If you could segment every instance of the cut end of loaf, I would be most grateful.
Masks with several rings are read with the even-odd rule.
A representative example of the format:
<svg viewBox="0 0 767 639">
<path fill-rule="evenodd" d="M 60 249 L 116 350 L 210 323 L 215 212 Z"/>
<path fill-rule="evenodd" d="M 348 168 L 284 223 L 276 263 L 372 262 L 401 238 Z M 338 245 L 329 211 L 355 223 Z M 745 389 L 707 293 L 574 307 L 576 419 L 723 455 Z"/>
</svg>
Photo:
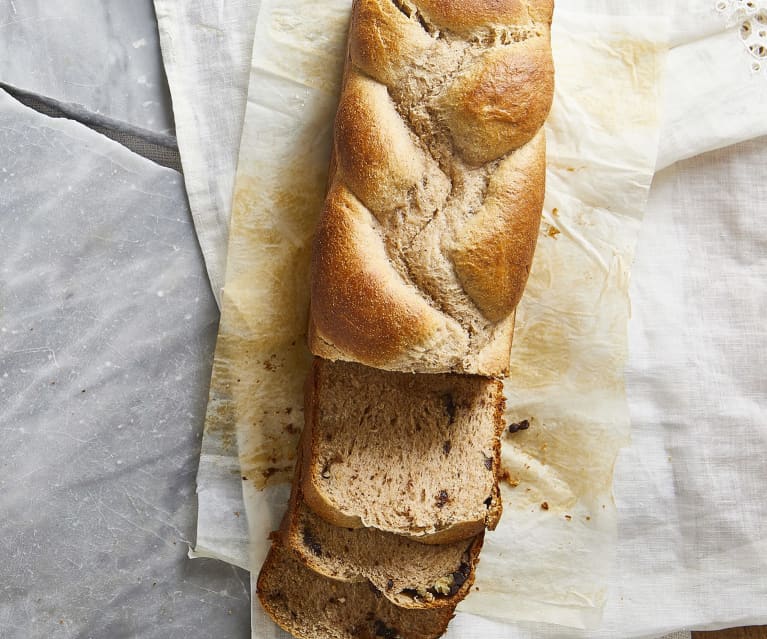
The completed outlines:
<svg viewBox="0 0 767 639">
<path fill-rule="evenodd" d="M 494 527 L 500 514 L 500 497 L 497 485 L 504 399 L 500 382 L 486 378 L 456 375 L 415 375 L 377 370 L 346 362 L 329 362 L 316 359 L 312 367 L 306 426 L 303 437 L 302 488 L 306 503 L 329 523 L 350 528 L 369 527 L 409 537 L 424 543 L 446 543 L 475 536 L 487 526 Z"/>
</svg>

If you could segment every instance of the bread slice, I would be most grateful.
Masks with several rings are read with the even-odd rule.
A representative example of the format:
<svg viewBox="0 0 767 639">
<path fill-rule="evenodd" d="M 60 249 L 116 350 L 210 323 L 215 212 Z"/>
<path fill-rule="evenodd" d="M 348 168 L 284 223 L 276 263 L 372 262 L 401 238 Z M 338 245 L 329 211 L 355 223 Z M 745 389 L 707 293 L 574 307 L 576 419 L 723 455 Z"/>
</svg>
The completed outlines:
<svg viewBox="0 0 767 639">
<path fill-rule="evenodd" d="M 450 374 L 416 375 L 378 370 L 353 363 L 314 360 L 307 384 L 305 429 L 302 438 L 301 482 L 304 500 L 318 515 L 336 526 L 350 528 L 371 527 L 431 544 L 443 544 L 476 536 L 486 527 L 494 530 L 502 510 L 497 478 L 500 464 L 500 436 L 503 429 L 504 401 L 501 382 L 487 378 Z"/>
<path fill-rule="evenodd" d="M 327 577 L 348 582 L 370 582 L 388 599 L 400 607 L 413 608 L 455 607 L 468 593 L 474 581 L 475 569 L 484 539 L 484 532 L 467 541 L 463 540 L 443 545 L 425 545 L 402 536 L 384 532 L 373 528 L 342 528 L 330 524 L 310 510 L 303 501 L 300 488 L 300 477 L 295 477 L 290 502 L 279 532 L 280 542 L 311 570 Z"/>
<path fill-rule="evenodd" d="M 279 544 L 274 544 L 270 551 L 258 577 L 257 594 L 264 609 L 278 625 L 299 639 L 435 639 L 445 632 L 454 612 L 452 608 L 435 608 L 420 610 L 410 610 L 397 607 L 367 583 L 347 583 L 330 579 L 313 572 Z"/>
</svg>

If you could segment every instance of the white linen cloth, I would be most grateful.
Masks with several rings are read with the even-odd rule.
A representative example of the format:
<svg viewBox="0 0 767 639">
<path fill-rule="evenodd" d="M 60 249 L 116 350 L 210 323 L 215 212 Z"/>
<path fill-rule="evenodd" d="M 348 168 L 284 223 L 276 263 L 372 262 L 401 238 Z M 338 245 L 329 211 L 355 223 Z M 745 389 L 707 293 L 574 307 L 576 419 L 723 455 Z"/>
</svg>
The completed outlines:
<svg viewBox="0 0 767 639">
<path fill-rule="evenodd" d="M 634 445 L 623 451 L 616 475 L 615 492 L 619 508 L 621 541 L 616 573 L 628 576 L 616 585 L 611 601 L 619 605 L 621 622 L 655 631 L 683 627 L 710 628 L 767 623 L 767 377 L 767 329 L 763 320 L 767 297 L 767 138 L 761 138 L 677 164 L 656 176 L 638 248 L 632 288 L 633 319 L 630 325 L 631 356 L 627 370 L 627 391 L 631 403 Z"/>
<path fill-rule="evenodd" d="M 207 0 L 191 3 L 181 3 L 174 0 L 154 0 L 164 62 L 173 101 L 176 131 L 187 193 L 197 235 L 214 295 L 219 304 L 224 281 L 230 210 L 247 94 L 252 44 L 260 0 Z M 209 429 L 204 435 L 197 481 L 199 506 L 196 541 L 193 556 L 216 558 L 245 568 L 247 561 L 247 529 L 245 518 L 233 515 L 244 511 L 238 468 L 237 449 L 232 445 L 234 434 L 213 434 Z"/>
<path fill-rule="evenodd" d="M 763 501 L 758 491 L 765 473 L 759 461 L 767 452 L 764 433 L 765 387 L 759 376 L 759 359 L 767 347 L 759 310 L 764 308 L 764 269 L 758 253 L 764 254 L 764 235 L 746 235 L 746 228 L 759 230 L 756 218 L 749 226 L 739 225 L 729 209 L 730 195 L 719 187 L 721 169 L 731 172 L 733 188 L 745 189 L 740 171 L 748 169 L 749 185 L 738 197 L 757 215 L 765 210 L 764 172 L 753 149 L 764 151 L 764 141 L 683 164 L 658 176 L 639 247 L 632 298 L 636 319 L 631 326 L 631 359 L 627 381 L 634 422 L 634 444 L 623 454 L 616 471 L 616 495 L 619 507 L 621 543 L 603 631 L 589 636 L 647 636 L 683 626 L 720 627 L 767 621 L 764 568 Z M 708 0 L 677 2 L 674 39 L 667 76 L 666 118 L 658 166 L 760 134 L 765 121 L 764 78 L 751 72 L 752 61 L 740 38 L 738 27 Z M 586 0 L 560 0 L 559 6 L 626 13 L 657 11 L 666 3 L 590 2 Z M 726 274 L 729 288 L 710 288 L 697 298 L 717 321 L 709 325 L 700 320 L 707 316 L 690 312 L 693 293 L 711 272 Z M 462 636 L 572 636 L 572 631 L 504 627 L 495 635 L 489 622 Z M 726 222 L 752 243 L 745 256 L 734 242 L 712 241 L 708 234 Z M 732 347 L 750 343 L 750 360 L 736 367 Z M 715 406 L 708 406 L 716 421 L 698 413 L 701 389 Z M 685 327 L 685 349 L 676 348 L 670 327 Z M 675 266 L 648 273 L 658 258 Z M 732 298 L 731 290 L 745 290 L 748 283 L 751 297 Z M 670 379 L 672 370 L 683 375 L 685 358 L 689 359 L 688 375 Z M 725 418 L 727 430 L 712 432 L 714 423 Z M 739 428 L 734 416 L 747 418 L 748 430 Z M 710 64 L 709 51 L 717 50 L 716 61 L 728 63 Z M 704 248 L 693 263 L 689 250 Z M 657 256 L 651 246 L 662 247 L 666 254 Z M 711 335 L 724 336 L 722 345 L 712 341 Z M 707 513 L 705 530 L 696 524 Z M 735 455 L 739 441 L 746 453 Z M 721 333 L 726 320 L 737 320 Z M 681 210 L 686 201 L 698 205 Z M 725 459 L 738 466 L 733 473 Z M 709 100 L 718 94 L 730 99 Z"/>
<path fill-rule="evenodd" d="M 253 38 L 260 0 L 203 0 L 196 2 L 179 2 L 175 0 L 154 0 L 165 68 L 172 96 L 177 138 L 191 210 L 214 295 L 219 304 L 224 281 L 229 220 L 233 188 L 248 86 L 248 77 Z"/>
<path fill-rule="evenodd" d="M 673 47 L 668 58 L 663 134 L 659 151 L 657 169 L 661 170 L 682 159 L 767 134 L 767 0 L 689 0 L 679 3 L 672 23 L 671 40 Z"/>
</svg>

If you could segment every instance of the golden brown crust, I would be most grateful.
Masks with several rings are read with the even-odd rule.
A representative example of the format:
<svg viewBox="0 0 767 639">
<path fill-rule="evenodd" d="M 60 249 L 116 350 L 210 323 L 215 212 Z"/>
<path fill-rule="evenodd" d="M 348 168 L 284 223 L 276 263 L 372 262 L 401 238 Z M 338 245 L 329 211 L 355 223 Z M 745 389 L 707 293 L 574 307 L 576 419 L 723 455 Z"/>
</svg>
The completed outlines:
<svg viewBox="0 0 767 639">
<path fill-rule="evenodd" d="M 347 75 L 346 86 L 341 98 L 335 122 L 335 154 L 340 172 L 349 188 L 376 217 L 382 212 L 406 205 L 408 193 L 420 180 L 425 170 L 425 159 L 423 153 L 412 141 L 406 124 L 402 121 L 384 85 L 353 71 Z"/>
<path fill-rule="evenodd" d="M 397 607 L 366 583 L 344 583 L 321 576 L 305 567 L 290 550 L 274 542 L 259 572 L 256 592 L 262 607 L 277 625 L 298 639 L 378 639 L 382 632 L 390 632 L 403 639 L 436 639 L 444 634 L 454 614 L 454 606 L 450 607 L 410 610 Z"/>
<path fill-rule="evenodd" d="M 461 233 L 463 239 L 454 248 L 452 255 L 458 277 L 466 291 L 488 319 L 497 322 L 507 317 L 517 306 L 522 296 L 529 274 L 537 241 L 544 191 L 537 187 L 545 181 L 545 135 L 542 130 L 532 142 L 504 160 L 490 180 L 487 197 L 481 210 L 467 222 Z"/>
<path fill-rule="evenodd" d="M 551 107 L 554 91 L 553 64 L 548 36 L 532 38 L 489 51 L 459 77 L 446 93 L 441 105 L 454 140 L 463 157 L 472 165 L 479 166 L 492 162 L 529 142 L 542 127 Z"/>
<path fill-rule="evenodd" d="M 387 85 L 391 86 L 411 68 L 414 62 L 424 60 L 435 42 L 416 22 L 412 21 L 398 9 L 392 0 L 354 0 L 349 41 L 349 51 L 351 63 L 361 69 L 369 76 Z"/>
<path fill-rule="evenodd" d="M 412 537 L 413 541 L 429 545 L 441 545 L 469 539 L 481 533 L 486 527 L 486 520 L 482 519 L 472 522 L 462 522 L 430 534 Z"/>
<path fill-rule="evenodd" d="M 528 144 L 542 127 L 553 97 L 553 70 L 549 40 L 552 0 L 354 0 L 343 89 L 336 121 L 329 193 L 313 250 L 310 346 L 315 356 L 352 361 L 389 370 L 436 373 L 449 371 L 502 377 L 508 373 L 513 311 L 526 282 L 538 228 L 544 183 L 544 142 Z M 463 191 L 471 166 L 487 172 L 491 163 L 503 157 L 529 144 L 540 154 L 529 175 L 499 171 L 489 178 L 488 201 L 477 207 L 476 196 Z M 444 243 L 436 233 L 443 225 L 429 223 L 450 209 L 449 228 L 460 229 L 457 238 Z M 508 174 L 514 183 L 496 185 L 499 196 L 492 198 L 494 185 Z M 468 223 L 460 211 L 479 210 Z M 447 303 L 441 297 L 443 290 L 457 290 Z"/>
<path fill-rule="evenodd" d="M 494 493 L 488 510 L 488 514 L 486 522 L 487 528 L 492 531 L 496 528 L 502 515 L 503 508 L 500 487 L 500 478 L 502 470 L 501 443 L 501 437 L 506 427 L 505 416 L 506 399 L 501 391 L 495 407 L 496 434 L 497 438 L 494 446 L 493 465 L 493 472 L 496 479 L 494 486 Z"/>
<path fill-rule="evenodd" d="M 496 338 L 477 354 L 477 374 L 499 378 L 504 378 L 508 376 L 510 371 L 510 360 L 515 322 L 515 312 L 496 325 Z"/>
<path fill-rule="evenodd" d="M 554 7 L 554 0 L 528 0 L 528 10 L 532 19 L 537 22 L 551 26 L 553 17 Z"/>
<path fill-rule="evenodd" d="M 527 3 L 520 0 L 414 0 L 413 4 L 417 6 L 435 25 L 462 35 L 468 35 L 479 27 L 498 24 L 519 24 L 526 23 L 530 18 L 527 8 Z"/>
<path fill-rule="evenodd" d="M 440 316 L 413 289 L 401 280 L 387 258 L 383 245 L 373 227 L 373 216 L 342 184 L 336 183 L 331 189 L 315 236 L 312 263 L 311 307 L 315 338 L 323 340 L 343 352 L 351 353 L 361 362 L 371 366 L 384 367 L 404 351 L 428 340 L 430 335 L 440 330 Z"/>
<path fill-rule="evenodd" d="M 336 121 L 329 193 L 315 241 L 312 268 L 310 348 L 317 356 L 353 361 L 388 370 L 462 373 L 502 376 L 508 374 L 513 309 L 519 301 L 527 279 L 540 220 L 545 177 L 543 137 L 532 143 L 550 109 L 553 93 L 553 71 L 549 34 L 553 4 L 546 0 L 354 0 L 344 84 Z M 488 174 L 491 162 L 500 161 L 501 168 L 527 157 L 530 172 L 499 170 L 488 178 L 487 201 L 476 205 L 482 191 L 465 191 L 473 167 Z M 445 224 L 428 225 L 447 211 L 459 237 L 443 244 L 437 233 Z M 479 211 L 466 221 L 464 211 Z"/>
</svg>

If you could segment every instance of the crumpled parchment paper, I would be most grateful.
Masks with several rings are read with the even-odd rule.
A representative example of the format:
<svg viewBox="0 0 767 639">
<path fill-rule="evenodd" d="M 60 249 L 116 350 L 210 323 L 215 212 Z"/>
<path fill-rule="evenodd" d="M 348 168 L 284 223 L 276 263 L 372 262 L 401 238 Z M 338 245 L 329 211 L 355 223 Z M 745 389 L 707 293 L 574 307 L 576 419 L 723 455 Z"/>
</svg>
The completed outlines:
<svg viewBox="0 0 767 639">
<path fill-rule="evenodd" d="M 508 477 L 503 484 L 504 516 L 497 532 L 488 535 L 478 573 L 478 591 L 464 601 L 460 609 L 502 619 L 545 621 L 587 628 L 599 624 L 615 545 L 615 511 L 611 496 L 613 467 L 620 447 L 628 444 L 630 421 L 625 395 L 623 372 L 627 356 L 628 284 L 634 248 L 653 174 L 659 127 L 658 90 L 664 52 L 663 22 L 559 12 L 556 17 L 552 38 L 557 77 L 556 98 L 547 126 L 548 146 L 547 197 L 539 241 L 529 283 L 518 311 L 510 379 L 505 384 L 508 420 L 512 423 L 528 420 L 530 429 L 505 435 L 502 456 Z"/>
<path fill-rule="evenodd" d="M 626 348 L 629 265 L 654 168 L 659 129 L 658 88 L 665 48 L 663 20 L 576 15 L 557 11 L 553 38 L 558 90 L 548 127 L 549 161 L 547 198 L 538 251 L 528 289 L 520 309 L 507 391 L 509 422 L 527 419 L 532 427 L 504 438 L 504 517 L 498 530 L 488 536 L 475 591 L 460 609 L 504 620 L 523 619 L 586 627 L 599 623 L 615 539 L 615 511 L 611 496 L 612 471 L 619 448 L 627 443 L 629 421 L 623 382 Z M 305 343 L 309 252 L 313 227 L 323 199 L 332 124 L 344 54 L 350 2 L 337 0 L 318 7 L 303 0 L 263 1 L 257 29 L 232 220 L 224 300 L 211 399 L 212 414 L 235 422 L 251 542 L 251 567 L 256 573 L 268 546 L 267 535 L 281 518 L 302 422 L 302 386 L 309 358 Z M 254 625 L 264 637 L 270 634 L 254 609 Z"/>
</svg>

